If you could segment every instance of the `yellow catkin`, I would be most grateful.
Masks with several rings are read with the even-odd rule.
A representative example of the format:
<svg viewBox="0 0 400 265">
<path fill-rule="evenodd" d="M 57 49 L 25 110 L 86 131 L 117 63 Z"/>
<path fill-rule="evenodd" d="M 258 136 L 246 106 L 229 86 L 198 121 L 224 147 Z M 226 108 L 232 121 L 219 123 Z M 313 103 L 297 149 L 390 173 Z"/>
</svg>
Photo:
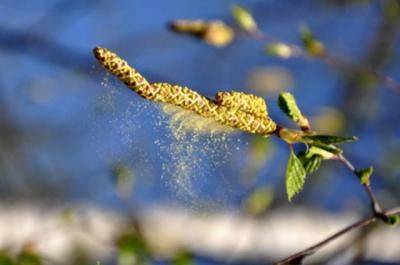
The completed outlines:
<svg viewBox="0 0 400 265">
<path fill-rule="evenodd" d="M 257 96 L 240 92 L 230 91 L 232 92 L 217 92 L 215 98 L 216 103 L 220 105 L 224 106 L 228 108 L 236 109 L 253 114 L 257 116 L 263 117 L 264 116 L 268 116 L 268 113 L 265 101 L 261 98 Z"/>
<path fill-rule="evenodd" d="M 175 105 L 187 110 L 191 110 L 204 117 L 211 118 L 222 124 L 245 131 L 250 133 L 268 136 L 276 131 L 276 123 L 267 116 L 267 111 L 265 103 L 262 99 L 253 95 L 236 92 L 224 92 L 218 93 L 215 102 L 186 87 L 164 83 L 155 83 L 151 84 L 140 74 L 125 61 L 112 52 L 104 48 L 96 47 L 94 50 L 94 55 L 103 66 L 112 74 L 116 76 L 129 87 L 141 96 L 146 99 Z"/>
</svg>

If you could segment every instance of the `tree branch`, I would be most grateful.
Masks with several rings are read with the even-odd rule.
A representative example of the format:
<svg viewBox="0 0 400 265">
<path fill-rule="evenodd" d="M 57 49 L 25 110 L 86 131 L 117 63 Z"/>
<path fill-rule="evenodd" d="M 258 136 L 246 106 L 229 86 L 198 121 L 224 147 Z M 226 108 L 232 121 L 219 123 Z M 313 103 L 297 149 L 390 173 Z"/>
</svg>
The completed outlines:
<svg viewBox="0 0 400 265">
<path fill-rule="evenodd" d="M 321 248 L 326 245 L 340 237 L 356 229 L 364 227 L 370 224 L 379 220 L 383 221 L 384 223 L 391 224 L 390 217 L 394 215 L 400 215 L 400 207 L 393 208 L 387 211 L 381 210 L 383 209 L 380 205 L 370 185 L 369 181 L 362 183 L 368 195 L 371 207 L 372 215 L 361 220 L 348 226 L 316 244 L 299 252 L 294 254 L 275 263 L 273 265 L 294 264 L 301 264 L 302 260 L 306 257 L 313 254 Z M 358 172 L 356 168 L 343 154 L 339 154 L 332 157 L 331 159 L 337 160 L 344 164 L 358 179 L 360 178 Z M 289 144 L 290 148 L 292 148 L 292 143 L 298 142 L 297 136 L 292 139 L 287 135 L 283 135 L 279 132 L 286 129 L 277 125 L 276 135 Z M 296 132 L 293 133 L 296 135 Z"/>
<path fill-rule="evenodd" d="M 332 235 L 318 243 L 310 247 L 292 255 L 277 262 L 272 265 L 294 264 L 293 262 L 300 264 L 301 260 L 306 257 L 313 254 L 321 248 L 335 240 L 340 237 L 356 229 L 361 228 L 379 220 L 375 215 L 360 220 L 348 226 Z M 396 207 L 384 212 L 386 216 L 396 215 L 400 214 L 400 207 Z"/>
<path fill-rule="evenodd" d="M 289 264 L 294 261 L 299 261 L 299 262 L 305 257 L 313 254 L 321 248 L 326 245 L 343 235 L 355 229 L 363 227 L 367 225 L 376 220 L 376 217 L 372 216 L 371 217 L 365 218 L 357 222 L 352 224 L 332 235 L 318 243 L 306 249 L 294 254 L 275 263 L 274 264 L 274 265 L 278 265 Z"/>
<path fill-rule="evenodd" d="M 334 67 L 340 70 L 355 73 L 360 72 L 358 71 L 363 70 L 367 73 L 375 78 L 386 87 L 394 91 L 395 92 L 400 93 L 400 82 L 396 80 L 391 77 L 387 76 L 373 68 L 369 67 L 366 68 L 361 65 L 355 64 L 348 61 L 338 56 L 331 53 L 325 49 L 321 52 L 313 54 L 314 57 L 319 59 L 326 64 Z M 301 46 L 294 44 L 285 42 L 273 36 L 266 33 L 260 29 L 251 36 L 256 39 L 273 43 L 274 42 L 282 43 L 291 49 L 292 53 L 297 56 L 301 55 L 302 56 L 307 55 L 308 53 L 307 49 Z"/>
<path fill-rule="evenodd" d="M 371 209 L 373 213 L 376 217 L 378 217 L 383 214 L 382 208 L 379 203 L 375 196 L 369 183 L 364 183 L 363 185 L 368 195 L 371 205 Z M 354 166 L 347 158 L 342 155 L 337 155 L 336 159 L 342 162 L 354 175 L 358 178 L 355 167 Z"/>
</svg>

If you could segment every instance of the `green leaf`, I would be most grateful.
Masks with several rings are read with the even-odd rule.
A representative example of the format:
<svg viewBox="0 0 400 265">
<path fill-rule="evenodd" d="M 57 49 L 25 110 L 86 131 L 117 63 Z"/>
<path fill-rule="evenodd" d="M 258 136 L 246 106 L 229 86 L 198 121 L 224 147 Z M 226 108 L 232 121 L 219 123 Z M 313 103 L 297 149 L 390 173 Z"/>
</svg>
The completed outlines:
<svg viewBox="0 0 400 265">
<path fill-rule="evenodd" d="M 265 46 L 265 52 L 270 55 L 276 56 L 285 59 L 287 59 L 293 56 L 294 54 L 294 52 L 292 48 L 288 45 L 284 43 L 280 42 L 273 42 L 275 43 L 270 43 Z"/>
<path fill-rule="evenodd" d="M 284 92 L 279 95 L 278 102 L 279 107 L 283 113 L 284 113 L 295 122 L 299 122 L 302 116 L 300 109 L 298 107 L 294 97 L 291 93 L 287 92 Z"/>
<path fill-rule="evenodd" d="M 339 148 L 331 144 L 327 144 L 320 142 L 313 142 L 311 145 L 319 148 L 323 150 L 333 154 L 335 155 L 339 155 L 343 153 L 343 151 Z"/>
<path fill-rule="evenodd" d="M 256 23 L 252 15 L 249 10 L 243 7 L 238 5 L 234 5 L 232 8 L 232 14 L 236 22 L 240 27 L 246 31 L 254 33 L 255 32 L 257 32 L 258 28 Z"/>
<path fill-rule="evenodd" d="M 306 131 L 307 132 L 311 130 L 310 126 L 309 121 L 301 112 L 298 106 L 294 97 L 291 93 L 287 92 L 284 92 L 279 95 L 278 101 L 278 105 L 282 112 L 283 112 L 291 119 L 300 127 L 302 131 Z"/>
<path fill-rule="evenodd" d="M 288 160 L 286 175 L 286 188 L 289 202 L 301 189 L 302 189 L 305 182 L 306 172 L 299 158 L 294 153 L 292 148 L 291 147 L 289 162 Z"/>
<path fill-rule="evenodd" d="M 311 31 L 307 26 L 302 26 L 300 29 L 301 39 L 303 43 L 303 44 L 306 48 L 310 46 L 313 42 L 317 41 L 316 40 L 313 33 Z"/>
<path fill-rule="evenodd" d="M 301 39 L 303 43 L 303 46 L 308 53 L 313 56 L 315 56 L 322 55 L 325 51 L 324 45 L 315 38 L 314 35 L 308 27 L 304 26 L 300 28 Z"/>
<path fill-rule="evenodd" d="M 319 155 L 324 160 L 329 160 L 333 158 L 336 155 L 332 153 L 318 147 L 314 146 L 310 146 L 308 152 L 309 155 Z"/>
<path fill-rule="evenodd" d="M 311 154 L 311 156 L 308 152 L 307 154 L 298 154 L 298 156 L 306 172 L 306 174 L 310 174 L 314 172 L 319 169 L 320 166 L 322 161 L 322 156 L 320 155 Z"/>
<path fill-rule="evenodd" d="M 335 136 L 327 135 L 307 135 L 309 136 L 304 136 L 303 139 L 309 139 L 307 140 L 317 141 L 326 144 L 335 144 L 347 142 L 352 142 L 358 140 L 358 139 L 356 136 L 348 137 Z"/>
<path fill-rule="evenodd" d="M 385 223 L 389 225 L 394 227 L 398 225 L 400 220 L 400 217 L 397 215 L 390 215 L 392 216 L 387 216 L 386 220 L 385 218 L 384 221 Z"/>
<path fill-rule="evenodd" d="M 365 185 L 369 185 L 370 179 L 371 174 L 372 176 L 373 171 L 373 167 L 371 166 L 367 167 L 369 168 L 360 169 L 355 171 L 355 173 L 359 178 L 362 184 Z"/>
</svg>

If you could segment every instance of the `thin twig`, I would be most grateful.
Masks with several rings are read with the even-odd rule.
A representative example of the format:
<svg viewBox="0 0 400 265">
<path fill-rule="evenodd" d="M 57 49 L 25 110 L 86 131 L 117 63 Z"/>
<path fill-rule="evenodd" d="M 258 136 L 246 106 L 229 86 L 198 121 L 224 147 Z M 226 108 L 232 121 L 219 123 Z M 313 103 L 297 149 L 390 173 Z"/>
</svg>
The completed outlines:
<svg viewBox="0 0 400 265">
<path fill-rule="evenodd" d="M 325 50 L 323 52 L 312 55 L 327 64 L 343 70 L 354 72 L 358 72 L 364 68 L 360 65 L 349 62 L 342 58 L 336 55 L 334 55 Z M 252 34 L 250 35 L 256 39 L 261 40 L 269 42 L 279 42 L 284 44 L 288 46 L 293 51 L 295 55 L 301 55 L 303 56 L 308 54 L 305 48 L 295 44 L 282 41 L 274 36 L 267 34 L 258 28 L 257 34 Z M 364 69 L 366 73 L 374 77 L 386 87 L 400 94 L 400 82 L 396 80 L 391 77 L 387 76 L 372 69 Z"/>
<path fill-rule="evenodd" d="M 363 219 L 357 222 L 350 225 L 320 242 L 306 249 L 294 254 L 275 263 L 272 265 L 277 265 L 290 264 L 291 262 L 298 261 L 299 263 L 305 257 L 313 254 L 321 248 L 340 237 L 356 229 L 361 228 L 379 220 L 375 215 Z M 384 212 L 386 216 L 396 215 L 400 214 L 400 207 L 396 207 Z"/>
<path fill-rule="evenodd" d="M 348 226 L 325 239 L 318 243 L 308 248 L 301 251 L 281 260 L 273 264 L 276 265 L 290 264 L 295 262 L 300 264 L 302 259 L 305 257 L 313 254 L 321 248 L 345 234 L 355 229 L 358 229 L 378 220 L 386 221 L 389 216 L 400 214 L 400 207 L 393 208 L 387 211 L 383 211 L 376 197 L 371 188 L 369 183 L 362 184 L 363 185 L 369 197 L 371 204 L 372 216 L 363 219 L 355 223 Z M 356 173 L 356 169 L 352 163 L 348 159 L 342 155 L 337 155 L 336 159 L 343 163 L 350 171 L 358 177 Z"/>
<path fill-rule="evenodd" d="M 363 183 L 363 187 L 364 187 L 368 195 L 371 205 L 371 209 L 373 213 L 376 217 L 380 217 L 385 215 L 382 211 L 382 208 L 379 203 L 374 193 L 373 192 L 371 187 L 369 183 Z M 354 166 L 347 158 L 342 155 L 337 155 L 337 160 L 341 161 L 354 175 L 358 177 Z"/>
<path fill-rule="evenodd" d="M 361 70 L 365 71 L 368 74 L 376 78 L 376 80 L 383 84 L 386 87 L 400 94 L 400 83 L 396 80 L 391 77 L 383 75 L 383 74 L 376 71 L 372 69 L 367 67 L 363 67 L 354 63 L 352 63 L 336 55 L 334 55 L 325 50 L 322 54 L 316 54 L 315 56 L 325 63 L 329 65 L 333 66 L 343 71 L 355 72 L 359 72 Z M 298 46 L 296 47 L 302 50 L 302 47 Z M 300 54 L 306 54 L 303 48 L 303 52 Z"/>
<path fill-rule="evenodd" d="M 275 263 L 274 264 L 274 265 L 278 265 L 289 264 L 294 261 L 299 260 L 314 253 L 324 246 L 343 235 L 355 229 L 360 228 L 367 225 L 376 220 L 376 217 L 372 216 L 371 217 L 365 218 L 357 222 L 350 225 L 336 233 L 332 235 L 320 242 L 306 249 L 292 255 Z"/>
</svg>

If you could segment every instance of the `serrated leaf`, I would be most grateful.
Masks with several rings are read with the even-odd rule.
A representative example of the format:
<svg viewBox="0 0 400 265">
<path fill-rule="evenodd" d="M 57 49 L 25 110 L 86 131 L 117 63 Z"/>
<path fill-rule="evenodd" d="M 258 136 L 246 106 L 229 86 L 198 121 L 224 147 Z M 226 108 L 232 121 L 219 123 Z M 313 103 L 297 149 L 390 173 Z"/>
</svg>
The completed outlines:
<svg viewBox="0 0 400 265">
<path fill-rule="evenodd" d="M 314 141 L 317 141 L 326 144 L 335 144 L 348 142 L 352 142 L 358 140 L 358 139 L 356 136 L 348 137 L 335 136 L 327 135 L 308 135 L 310 136 L 305 136 L 302 138 L 307 139 Z"/>
<path fill-rule="evenodd" d="M 313 154 L 309 155 L 310 154 L 300 154 L 302 155 L 298 155 L 298 157 L 302 163 L 304 170 L 305 168 L 306 174 L 310 174 L 318 170 L 322 162 L 322 156 Z"/>
<path fill-rule="evenodd" d="M 248 9 L 238 5 L 234 5 L 232 8 L 232 14 L 236 22 L 240 27 L 246 31 L 250 32 L 255 33 L 258 29 L 257 25 L 252 15 Z"/>
<path fill-rule="evenodd" d="M 302 116 L 301 112 L 297 105 L 296 101 L 294 97 L 291 93 L 287 92 L 284 92 L 279 95 L 278 102 L 279 107 L 283 113 L 284 113 L 295 122 L 299 122 Z"/>
<path fill-rule="evenodd" d="M 370 179 L 371 174 L 372 176 L 373 171 L 373 167 L 371 166 L 367 167 L 369 168 L 360 169 L 355 171 L 356 174 L 359 178 L 362 184 L 367 185 L 369 185 Z"/>
<path fill-rule="evenodd" d="M 293 196 L 300 192 L 303 187 L 305 182 L 306 172 L 300 160 L 295 154 L 291 148 L 290 155 L 290 157 L 287 165 L 286 178 L 286 188 L 289 202 L 293 197 Z"/>
</svg>

